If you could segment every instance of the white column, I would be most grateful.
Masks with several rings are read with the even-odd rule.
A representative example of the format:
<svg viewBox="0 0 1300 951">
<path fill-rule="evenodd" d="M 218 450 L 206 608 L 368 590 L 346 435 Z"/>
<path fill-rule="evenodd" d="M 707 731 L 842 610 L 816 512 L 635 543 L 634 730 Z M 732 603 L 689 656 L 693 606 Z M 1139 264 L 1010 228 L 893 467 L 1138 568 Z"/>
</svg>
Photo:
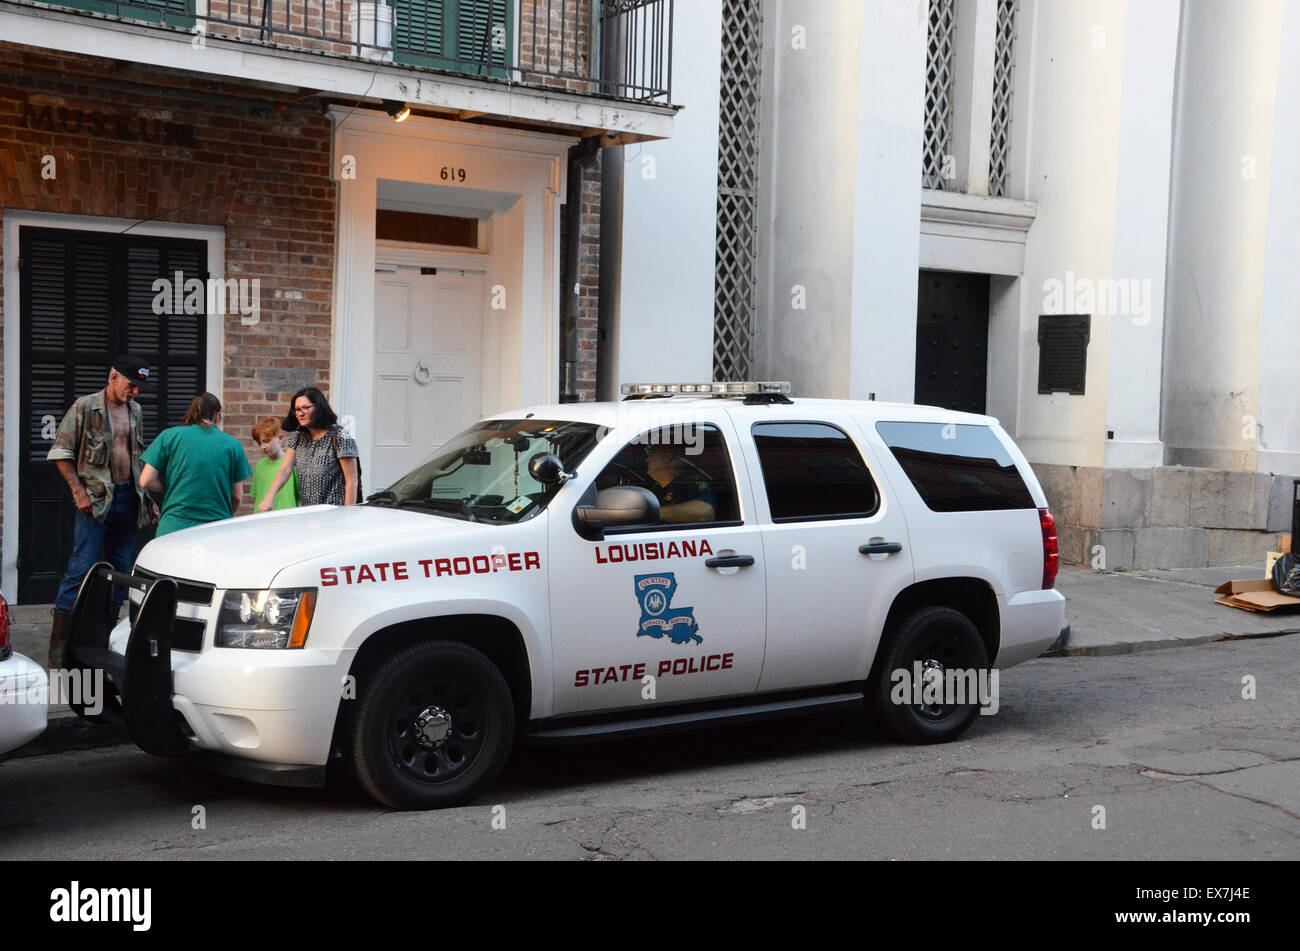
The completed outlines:
<svg viewBox="0 0 1300 951">
<path fill-rule="evenodd" d="M 1275 173 L 1268 185 L 1269 203 L 1264 262 L 1261 323 L 1258 469 L 1277 473 L 1300 474 L 1300 401 L 1297 397 L 1297 386 L 1300 382 L 1300 309 L 1296 302 L 1297 263 L 1300 259 L 1300 113 L 1300 59 L 1293 54 L 1300 47 L 1300 4 L 1290 3 L 1285 10 L 1280 48 L 1294 52 L 1279 61 L 1277 102 L 1281 105 L 1275 109 L 1271 165 Z"/>
<path fill-rule="evenodd" d="M 955 4 L 954 54 L 952 66 L 954 74 L 952 152 L 955 159 L 958 178 L 955 189 L 974 195 L 988 195 L 989 184 L 990 150 L 994 67 L 996 50 L 997 0 L 965 0 Z"/>
<path fill-rule="evenodd" d="M 1175 127 L 1166 327 L 1162 434 L 1168 462 L 1228 469 L 1255 469 L 1256 445 L 1245 424 L 1259 415 L 1261 310 L 1273 152 L 1274 121 L 1284 8 L 1280 0 L 1201 0 L 1184 4 Z M 1282 108 L 1294 109 L 1294 99 Z M 1295 169 L 1278 169 L 1283 176 Z"/>
<path fill-rule="evenodd" d="M 914 397 L 917 278 L 919 262 L 920 177 L 924 110 L 927 21 L 925 0 L 879 0 L 866 8 L 860 27 L 857 120 L 851 303 L 849 398 L 864 399 L 874 392 L 877 399 L 911 402 Z"/>
</svg>

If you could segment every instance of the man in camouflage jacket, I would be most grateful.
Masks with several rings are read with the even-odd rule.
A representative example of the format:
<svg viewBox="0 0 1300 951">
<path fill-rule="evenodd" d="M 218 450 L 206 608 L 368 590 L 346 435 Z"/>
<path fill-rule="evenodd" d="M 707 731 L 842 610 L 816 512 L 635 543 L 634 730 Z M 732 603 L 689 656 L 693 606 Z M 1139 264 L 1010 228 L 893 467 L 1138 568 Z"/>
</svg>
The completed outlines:
<svg viewBox="0 0 1300 951">
<path fill-rule="evenodd" d="M 82 580 L 104 550 L 108 559 L 119 571 L 129 571 L 134 556 L 137 529 L 150 525 L 152 504 L 139 482 L 142 469 L 141 454 L 144 448 L 142 410 L 133 398 L 149 380 L 149 362 L 126 353 L 113 360 L 106 389 L 77 399 L 64 417 L 46 459 L 55 463 L 69 486 L 76 508 L 73 550 L 54 605 L 49 658 L 50 669 L 60 667 L 67 624 Z M 126 594 L 124 588 L 116 586 L 109 620 L 115 622 Z"/>
</svg>

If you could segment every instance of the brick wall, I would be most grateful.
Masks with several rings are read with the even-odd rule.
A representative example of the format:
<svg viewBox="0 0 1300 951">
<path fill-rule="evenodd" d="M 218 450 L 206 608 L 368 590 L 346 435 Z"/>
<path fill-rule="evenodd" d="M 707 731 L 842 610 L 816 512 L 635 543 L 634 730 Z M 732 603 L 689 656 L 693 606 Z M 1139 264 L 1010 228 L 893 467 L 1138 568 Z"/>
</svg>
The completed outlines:
<svg viewBox="0 0 1300 951">
<path fill-rule="evenodd" d="M 590 0 L 522 0 L 519 9 L 518 63 L 527 82 L 585 93 L 596 91 L 595 84 L 582 79 L 560 77 L 553 74 L 583 77 L 591 75 L 592 32 Z M 528 70 L 539 70 L 548 75 L 530 74 Z"/>
<path fill-rule="evenodd" d="M 226 277 L 260 279 L 260 323 L 244 326 L 237 315 L 226 317 L 222 380 L 226 430 L 241 439 L 254 462 L 261 457 L 248 432 L 258 416 L 283 414 L 293 391 L 310 382 L 328 391 L 336 190 L 329 178 L 329 127 L 319 104 L 237 83 L 0 43 L 0 208 L 220 226 L 225 229 Z M 163 134 L 148 136 L 156 141 L 124 141 L 101 121 L 95 136 L 86 122 L 56 122 L 53 130 L 27 128 L 28 115 L 49 108 L 75 119 L 77 110 L 150 123 L 151 130 L 166 129 L 166 122 L 193 128 L 193 141 L 168 145 Z M 42 156 L 54 155 L 58 174 L 52 181 L 41 178 Z M 0 322 L 17 317 L 0 312 Z"/>
<path fill-rule="evenodd" d="M 581 230 L 578 275 L 579 293 L 577 323 L 578 331 L 577 389 L 582 401 L 593 401 L 596 397 L 598 314 L 599 299 L 601 167 L 598 155 L 589 160 L 584 175 L 581 196 L 570 193 L 569 201 L 581 201 Z M 566 212 L 561 219 L 562 268 L 566 267 L 568 254 L 568 216 Z"/>
</svg>

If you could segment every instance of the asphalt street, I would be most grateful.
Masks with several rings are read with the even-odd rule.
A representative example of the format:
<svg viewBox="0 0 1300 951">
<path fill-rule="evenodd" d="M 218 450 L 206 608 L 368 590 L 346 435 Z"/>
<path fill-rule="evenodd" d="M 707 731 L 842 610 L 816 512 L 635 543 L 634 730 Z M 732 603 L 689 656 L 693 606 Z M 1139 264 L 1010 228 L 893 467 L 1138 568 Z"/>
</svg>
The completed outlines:
<svg viewBox="0 0 1300 951">
<path fill-rule="evenodd" d="M 12 759 L 0 764 L 0 859 L 341 859 L 772 859 L 861 858 L 884 859 L 1297 859 L 1300 850 L 1300 636 L 1276 636 L 1120 655 L 1042 658 L 1002 673 L 999 712 L 981 718 L 960 742 L 938 746 L 905 746 L 871 735 L 854 717 L 828 716 L 605 744 L 518 751 L 495 791 L 472 806 L 438 812 L 398 813 L 381 809 L 346 785 L 322 790 L 276 789 L 228 779 L 123 746 Z M 1254 678 L 1255 699 L 1243 699 L 1243 678 Z"/>
</svg>

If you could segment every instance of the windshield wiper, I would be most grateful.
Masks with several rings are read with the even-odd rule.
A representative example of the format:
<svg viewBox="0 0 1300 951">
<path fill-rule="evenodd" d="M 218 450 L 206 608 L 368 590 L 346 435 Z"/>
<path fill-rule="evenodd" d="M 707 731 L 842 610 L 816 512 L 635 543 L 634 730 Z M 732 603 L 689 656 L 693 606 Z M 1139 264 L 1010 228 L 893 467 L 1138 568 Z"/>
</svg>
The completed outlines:
<svg viewBox="0 0 1300 951">
<path fill-rule="evenodd" d="M 479 520 L 472 511 L 467 501 L 463 499 L 413 499 L 397 501 L 398 508 L 432 508 L 442 510 L 454 510 L 463 515 L 467 520 L 476 522 Z"/>
</svg>

